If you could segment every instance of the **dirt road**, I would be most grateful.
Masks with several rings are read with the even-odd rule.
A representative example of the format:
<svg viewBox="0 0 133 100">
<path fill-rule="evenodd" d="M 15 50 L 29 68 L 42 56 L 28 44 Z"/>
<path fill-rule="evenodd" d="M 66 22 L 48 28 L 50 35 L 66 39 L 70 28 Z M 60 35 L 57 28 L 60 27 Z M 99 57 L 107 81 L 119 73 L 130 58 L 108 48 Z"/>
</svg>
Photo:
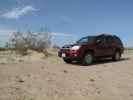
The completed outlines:
<svg viewBox="0 0 133 100">
<path fill-rule="evenodd" d="M 45 60 L 36 60 L 32 62 L 7 63 L 8 64 L 2 63 L 0 65 L 0 100 L 133 100 L 133 52 L 129 53 L 127 53 L 124 55 L 122 60 L 118 62 L 113 62 L 106 60 L 107 61 L 97 62 L 96 64 L 88 66 L 82 66 L 75 64 L 65 64 L 60 58 L 56 57 L 51 57 Z"/>
</svg>

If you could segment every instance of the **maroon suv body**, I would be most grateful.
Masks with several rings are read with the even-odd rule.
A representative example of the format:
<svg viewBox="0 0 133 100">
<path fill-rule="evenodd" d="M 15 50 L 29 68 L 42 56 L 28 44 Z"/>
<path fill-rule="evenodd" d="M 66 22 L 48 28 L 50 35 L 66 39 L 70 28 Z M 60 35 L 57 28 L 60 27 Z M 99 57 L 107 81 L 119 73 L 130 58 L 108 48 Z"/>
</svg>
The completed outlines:
<svg viewBox="0 0 133 100">
<path fill-rule="evenodd" d="M 87 65 L 92 63 L 96 58 L 110 57 L 114 60 L 120 60 L 121 56 L 121 55 L 124 51 L 124 48 L 122 43 L 120 39 L 116 36 L 112 35 L 108 35 L 102 34 L 103 35 L 93 36 L 89 36 L 81 38 L 81 39 L 74 44 L 70 45 L 66 45 L 62 47 L 58 53 L 59 57 L 62 57 L 65 62 L 68 63 L 69 63 L 73 61 L 79 61 L 83 63 L 83 64 L 87 64 Z"/>
</svg>

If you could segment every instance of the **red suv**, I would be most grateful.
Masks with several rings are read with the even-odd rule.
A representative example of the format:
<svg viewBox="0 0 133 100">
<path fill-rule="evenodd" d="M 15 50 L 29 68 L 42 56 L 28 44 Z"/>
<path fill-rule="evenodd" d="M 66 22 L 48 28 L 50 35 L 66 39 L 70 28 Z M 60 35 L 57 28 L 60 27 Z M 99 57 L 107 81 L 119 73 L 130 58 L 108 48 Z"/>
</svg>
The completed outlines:
<svg viewBox="0 0 133 100">
<path fill-rule="evenodd" d="M 112 60 L 116 61 L 120 60 L 121 56 L 124 51 L 124 48 L 122 42 L 119 37 L 118 37 L 114 35 L 110 35 L 102 34 L 103 35 L 93 36 L 89 36 L 81 38 L 81 39 L 74 44 L 70 45 L 66 45 L 61 48 L 58 53 L 59 57 L 62 57 L 65 62 L 67 63 L 71 63 L 73 61 L 80 61 L 82 64 L 87 65 L 92 64 L 92 62 L 98 58 L 103 58 L 108 57 L 112 58 Z"/>
</svg>

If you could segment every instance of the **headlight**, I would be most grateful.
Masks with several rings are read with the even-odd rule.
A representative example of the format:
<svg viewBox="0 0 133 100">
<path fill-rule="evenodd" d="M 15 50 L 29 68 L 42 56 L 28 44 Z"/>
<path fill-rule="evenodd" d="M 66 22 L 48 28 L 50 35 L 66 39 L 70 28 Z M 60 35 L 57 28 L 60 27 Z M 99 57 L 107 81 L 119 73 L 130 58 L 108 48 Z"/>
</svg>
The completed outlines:
<svg viewBox="0 0 133 100">
<path fill-rule="evenodd" d="M 71 50 L 76 50 L 80 49 L 80 46 L 75 46 L 71 47 Z"/>
</svg>

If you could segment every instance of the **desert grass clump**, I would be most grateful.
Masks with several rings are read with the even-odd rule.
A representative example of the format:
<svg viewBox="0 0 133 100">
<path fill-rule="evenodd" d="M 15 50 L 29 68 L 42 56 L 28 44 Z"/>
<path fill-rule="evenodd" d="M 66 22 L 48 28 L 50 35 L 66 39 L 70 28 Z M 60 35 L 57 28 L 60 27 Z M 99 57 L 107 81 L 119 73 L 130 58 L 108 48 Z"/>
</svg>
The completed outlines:
<svg viewBox="0 0 133 100">
<path fill-rule="evenodd" d="M 35 32 L 37 33 L 33 32 L 35 33 L 31 32 L 24 33 L 18 32 L 14 32 L 12 35 L 12 36 L 9 43 L 9 48 L 14 48 L 11 50 L 16 50 L 14 51 L 18 54 L 24 55 L 23 56 L 28 54 L 28 50 L 33 50 L 38 52 L 42 52 L 45 56 L 49 56 L 49 54 L 47 50 L 47 49 L 49 46 L 51 42 L 50 41 L 50 33 L 48 32 Z"/>
<path fill-rule="evenodd" d="M 24 34 L 20 32 L 14 32 L 12 35 L 10 43 L 10 46 L 14 49 L 17 54 L 19 54 L 23 55 L 23 56 L 28 54 L 28 45 L 26 41 L 26 37 L 24 37 Z"/>
</svg>

